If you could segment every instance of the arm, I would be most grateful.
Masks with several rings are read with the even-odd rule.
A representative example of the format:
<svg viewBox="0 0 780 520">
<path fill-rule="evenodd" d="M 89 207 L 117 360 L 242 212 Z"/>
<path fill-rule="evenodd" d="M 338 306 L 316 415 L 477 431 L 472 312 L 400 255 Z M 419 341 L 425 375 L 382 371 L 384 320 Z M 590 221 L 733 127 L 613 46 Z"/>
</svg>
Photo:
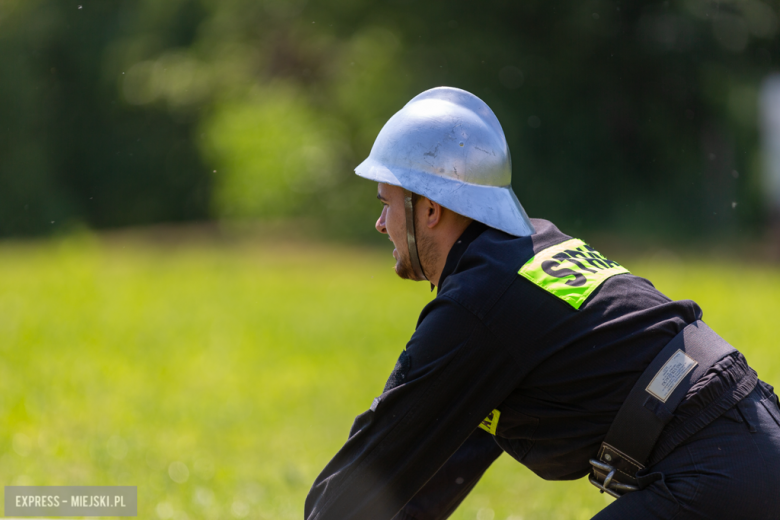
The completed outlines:
<svg viewBox="0 0 780 520">
<path fill-rule="evenodd" d="M 409 360 L 403 374 L 394 373 L 393 379 L 401 384 L 389 389 L 378 398 L 370 410 L 357 417 L 347 442 L 319 475 L 306 499 L 305 514 L 308 520 L 342 520 L 355 519 L 390 520 L 439 470 L 471 435 L 485 416 L 502 402 L 517 384 L 518 374 L 522 372 L 504 347 L 475 316 L 447 297 L 437 299 L 426 307 L 416 331 L 406 349 Z"/>
<path fill-rule="evenodd" d="M 472 490 L 487 469 L 503 451 L 496 443 L 490 434 L 477 428 L 445 464 L 405 506 L 392 520 L 444 520 L 449 517 Z"/>
</svg>

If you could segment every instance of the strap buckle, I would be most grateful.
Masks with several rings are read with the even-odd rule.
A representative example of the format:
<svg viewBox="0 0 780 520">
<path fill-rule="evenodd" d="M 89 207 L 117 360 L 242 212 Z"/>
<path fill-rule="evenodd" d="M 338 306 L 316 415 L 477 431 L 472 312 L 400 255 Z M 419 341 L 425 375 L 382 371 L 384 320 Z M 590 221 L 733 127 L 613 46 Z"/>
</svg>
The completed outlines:
<svg viewBox="0 0 780 520">
<path fill-rule="evenodd" d="M 605 492 L 613 497 L 618 498 L 626 493 L 639 490 L 639 488 L 635 486 L 619 482 L 614 479 L 617 471 L 613 466 L 595 459 L 590 459 L 590 463 L 595 469 L 589 477 L 589 482 L 599 489 L 601 493 Z M 599 471 L 605 475 L 603 482 L 600 481 L 598 475 Z"/>
</svg>

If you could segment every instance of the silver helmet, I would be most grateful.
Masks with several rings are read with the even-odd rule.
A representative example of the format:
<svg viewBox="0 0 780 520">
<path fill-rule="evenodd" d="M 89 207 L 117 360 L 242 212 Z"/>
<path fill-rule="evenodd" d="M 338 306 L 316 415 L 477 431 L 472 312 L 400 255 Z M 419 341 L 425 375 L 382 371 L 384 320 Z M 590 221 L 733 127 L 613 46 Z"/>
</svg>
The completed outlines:
<svg viewBox="0 0 780 520">
<path fill-rule="evenodd" d="M 415 241 L 411 193 L 419 194 L 455 212 L 515 236 L 527 236 L 535 233 L 533 226 L 511 187 L 511 156 L 502 128 L 493 112 L 481 99 L 466 91 L 450 87 L 438 87 L 426 91 L 416 96 L 385 124 L 375 141 L 369 157 L 354 169 L 360 177 L 404 188 L 407 210 L 407 232 L 412 265 L 419 277 L 425 278 L 419 263 Z"/>
<path fill-rule="evenodd" d="M 450 87 L 437 87 L 417 95 L 385 124 L 375 141 L 369 156 L 354 170 L 359 176 L 379 182 L 399 186 L 430 199 L 455 212 L 516 236 L 527 236 L 536 232 L 511 187 L 511 161 L 509 149 L 501 126 L 493 112 L 481 99 L 466 91 Z"/>
</svg>

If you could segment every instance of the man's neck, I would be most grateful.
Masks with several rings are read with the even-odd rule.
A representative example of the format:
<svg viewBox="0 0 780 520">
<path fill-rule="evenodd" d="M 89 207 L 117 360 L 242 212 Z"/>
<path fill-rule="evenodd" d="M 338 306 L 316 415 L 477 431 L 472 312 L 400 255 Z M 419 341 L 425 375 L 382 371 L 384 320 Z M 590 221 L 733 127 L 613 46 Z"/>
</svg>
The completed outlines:
<svg viewBox="0 0 780 520">
<path fill-rule="evenodd" d="M 469 219 L 459 219 L 448 222 L 447 227 L 427 238 L 432 239 L 430 255 L 425 255 L 427 262 L 423 267 L 431 284 L 437 287 L 439 286 L 440 278 L 445 266 L 450 250 L 472 221 Z"/>
</svg>

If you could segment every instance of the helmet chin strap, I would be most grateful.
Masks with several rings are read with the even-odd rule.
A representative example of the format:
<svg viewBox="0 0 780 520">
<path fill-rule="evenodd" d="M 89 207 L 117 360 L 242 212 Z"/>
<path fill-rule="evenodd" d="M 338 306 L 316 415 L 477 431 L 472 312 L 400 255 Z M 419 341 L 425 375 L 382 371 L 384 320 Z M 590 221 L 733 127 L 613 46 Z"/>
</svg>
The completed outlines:
<svg viewBox="0 0 780 520">
<path fill-rule="evenodd" d="M 429 280 L 424 272 L 420 262 L 416 241 L 415 226 L 413 193 L 403 188 L 406 219 L 406 228 L 407 240 L 410 262 L 415 275 L 418 279 L 425 280 Z"/>
</svg>

